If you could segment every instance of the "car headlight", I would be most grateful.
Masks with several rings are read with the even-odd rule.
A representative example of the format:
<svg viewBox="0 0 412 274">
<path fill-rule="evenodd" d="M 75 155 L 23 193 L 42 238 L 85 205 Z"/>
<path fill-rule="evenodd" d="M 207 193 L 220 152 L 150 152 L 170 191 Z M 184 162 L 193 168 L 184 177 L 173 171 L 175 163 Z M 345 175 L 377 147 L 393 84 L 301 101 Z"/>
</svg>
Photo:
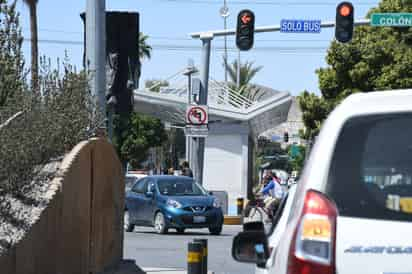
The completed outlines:
<svg viewBox="0 0 412 274">
<path fill-rule="evenodd" d="M 213 203 L 213 207 L 216 208 L 220 208 L 221 207 L 220 202 L 217 198 L 215 199 L 214 199 Z"/>
<path fill-rule="evenodd" d="M 167 202 L 167 206 L 175 208 L 181 208 L 182 206 L 179 202 L 175 200 L 169 199 Z"/>
</svg>

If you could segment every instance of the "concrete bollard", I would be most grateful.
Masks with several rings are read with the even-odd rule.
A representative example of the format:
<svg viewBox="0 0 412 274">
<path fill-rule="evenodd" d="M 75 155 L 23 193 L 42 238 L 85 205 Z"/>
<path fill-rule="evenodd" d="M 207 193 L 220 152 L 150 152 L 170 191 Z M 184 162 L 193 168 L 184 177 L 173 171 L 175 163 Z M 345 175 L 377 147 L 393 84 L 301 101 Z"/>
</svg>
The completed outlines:
<svg viewBox="0 0 412 274">
<path fill-rule="evenodd" d="M 202 274 L 202 265 L 203 249 L 203 245 L 200 243 L 199 243 L 192 242 L 188 243 L 188 251 L 187 262 L 188 266 L 187 273 L 190 274 Z"/>
<path fill-rule="evenodd" d="M 207 274 L 208 272 L 208 240 L 206 239 L 194 239 L 193 243 L 198 243 L 202 244 L 202 250 L 203 248 L 202 255 L 202 274 Z"/>
<path fill-rule="evenodd" d="M 236 205 L 237 203 L 237 215 L 240 216 L 243 214 L 244 204 L 244 198 L 237 198 Z"/>
</svg>

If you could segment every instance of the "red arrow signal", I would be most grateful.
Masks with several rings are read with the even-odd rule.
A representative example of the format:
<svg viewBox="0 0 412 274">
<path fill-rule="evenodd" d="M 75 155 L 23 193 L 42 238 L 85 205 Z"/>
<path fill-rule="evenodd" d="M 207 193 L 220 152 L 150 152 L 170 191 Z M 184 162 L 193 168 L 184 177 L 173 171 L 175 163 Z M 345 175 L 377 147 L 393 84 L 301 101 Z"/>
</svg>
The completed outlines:
<svg viewBox="0 0 412 274">
<path fill-rule="evenodd" d="M 244 24 L 248 24 L 252 19 L 250 15 L 249 14 L 245 14 L 241 16 L 241 20 Z"/>
</svg>

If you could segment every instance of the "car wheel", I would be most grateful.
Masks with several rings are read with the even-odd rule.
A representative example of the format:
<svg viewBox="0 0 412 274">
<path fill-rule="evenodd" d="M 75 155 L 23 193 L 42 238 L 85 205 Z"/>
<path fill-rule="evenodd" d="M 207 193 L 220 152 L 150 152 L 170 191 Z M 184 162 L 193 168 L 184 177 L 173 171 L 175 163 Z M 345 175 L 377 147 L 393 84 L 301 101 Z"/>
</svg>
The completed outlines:
<svg viewBox="0 0 412 274">
<path fill-rule="evenodd" d="M 177 233 L 180 234 L 184 234 L 185 230 L 184 228 L 176 228 Z"/>
<path fill-rule="evenodd" d="M 168 230 L 166 223 L 165 217 L 164 216 L 162 212 L 158 212 L 155 216 L 154 221 L 154 225 L 155 231 L 159 234 L 166 234 Z"/>
<path fill-rule="evenodd" d="M 135 225 L 131 223 L 130 222 L 130 216 L 128 211 L 125 211 L 124 216 L 124 228 L 126 232 L 133 232 Z"/>
<path fill-rule="evenodd" d="M 222 231 L 222 226 L 218 227 L 211 227 L 210 226 L 209 231 L 211 235 L 220 235 Z"/>
</svg>

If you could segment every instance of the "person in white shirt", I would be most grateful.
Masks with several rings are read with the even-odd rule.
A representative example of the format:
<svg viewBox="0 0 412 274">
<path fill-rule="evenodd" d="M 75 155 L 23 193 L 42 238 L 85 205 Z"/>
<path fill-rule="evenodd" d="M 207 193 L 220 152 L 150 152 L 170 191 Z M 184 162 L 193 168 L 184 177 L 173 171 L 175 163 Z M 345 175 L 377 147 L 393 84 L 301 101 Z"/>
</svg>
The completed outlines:
<svg viewBox="0 0 412 274">
<path fill-rule="evenodd" d="M 273 177 L 272 178 L 272 179 L 267 186 L 262 189 L 261 192 L 264 196 L 265 197 L 264 204 L 265 202 L 265 206 L 269 211 L 270 212 L 274 212 L 277 207 L 282 199 L 284 195 L 284 192 L 282 187 L 280 184 L 280 179 L 274 174 L 270 173 L 269 176 Z"/>
</svg>

